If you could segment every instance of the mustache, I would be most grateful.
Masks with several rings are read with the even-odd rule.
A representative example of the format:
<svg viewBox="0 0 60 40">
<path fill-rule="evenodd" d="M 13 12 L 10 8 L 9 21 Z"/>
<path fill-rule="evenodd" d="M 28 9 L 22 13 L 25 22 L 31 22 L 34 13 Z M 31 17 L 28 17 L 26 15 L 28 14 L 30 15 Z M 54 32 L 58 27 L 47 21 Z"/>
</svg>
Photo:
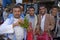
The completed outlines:
<svg viewBox="0 0 60 40">
<path fill-rule="evenodd" d="M 19 14 L 14 14 L 17 15 L 21 15 Z"/>
</svg>

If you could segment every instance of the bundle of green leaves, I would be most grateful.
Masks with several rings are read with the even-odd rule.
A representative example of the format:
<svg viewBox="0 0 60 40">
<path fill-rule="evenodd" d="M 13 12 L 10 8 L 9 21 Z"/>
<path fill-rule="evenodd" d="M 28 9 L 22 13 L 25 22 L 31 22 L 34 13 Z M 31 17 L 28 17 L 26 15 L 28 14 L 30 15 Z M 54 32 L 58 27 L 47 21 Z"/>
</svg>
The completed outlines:
<svg viewBox="0 0 60 40">
<path fill-rule="evenodd" d="M 24 23 L 19 23 L 21 27 L 26 28 L 28 28 L 29 24 L 29 22 L 27 18 L 25 16 L 24 21 Z"/>
</svg>

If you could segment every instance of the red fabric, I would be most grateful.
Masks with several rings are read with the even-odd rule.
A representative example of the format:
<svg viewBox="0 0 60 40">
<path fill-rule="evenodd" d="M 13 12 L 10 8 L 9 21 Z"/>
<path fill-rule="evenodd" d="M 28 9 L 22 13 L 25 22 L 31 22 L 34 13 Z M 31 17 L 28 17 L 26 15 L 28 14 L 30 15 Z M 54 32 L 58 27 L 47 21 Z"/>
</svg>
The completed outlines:
<svg viewBox="0 0 60 40">
<path fill-rule="evenodd" d="M 28 32 L 27 35 L 27 40 L 33 40 L 33 36 L 32 32 Z"/>
<path fill-rule="evenodd" d="M 37 40 L 52 40 L 52 36 L 51 38 L 45 31 L 42 35 L 38 35 L 37 38 Z"/>
<path fill-rule="evenodd" d="M 33 40 L 33 35 L 32 24 L 30 24 L 29 28 L 31 28 L 31 30 L 27 32 L 27 40 Z"/>
</svg>

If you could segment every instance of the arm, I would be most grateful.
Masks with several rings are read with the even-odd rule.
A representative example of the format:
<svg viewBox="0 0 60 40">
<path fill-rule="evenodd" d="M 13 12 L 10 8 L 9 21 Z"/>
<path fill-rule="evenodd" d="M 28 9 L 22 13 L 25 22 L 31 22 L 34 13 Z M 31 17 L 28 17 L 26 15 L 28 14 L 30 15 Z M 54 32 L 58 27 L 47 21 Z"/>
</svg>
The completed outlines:
<svg viewBox="0 0 60 40">
<path fill-rule="evenodd" d="M 13 25 L 11 24 L 9 24 L 9 19 L 7 19 L 0 27 L 0 32 L 1 34 L 8 33 L 13 33 L 14 32 L 13 27 Z"/>
</svg>

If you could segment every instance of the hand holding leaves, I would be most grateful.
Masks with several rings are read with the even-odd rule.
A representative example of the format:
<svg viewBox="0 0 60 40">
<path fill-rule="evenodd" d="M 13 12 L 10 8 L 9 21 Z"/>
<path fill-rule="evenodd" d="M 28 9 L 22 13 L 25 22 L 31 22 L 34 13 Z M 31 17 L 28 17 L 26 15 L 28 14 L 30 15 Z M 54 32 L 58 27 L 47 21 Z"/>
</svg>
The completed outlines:
<svg viewBox="0 0 60 40">
<path fill-rule="evenodd" d="M 19 22 L 20 26 L 24 28 L 28 28 L 29 24 L 29 22 L 27 18 L 25 17 L 23 22 L 21 21 Z M 21 22 L 22 22 L 22 23 L 21 24 Z"/>
</svg>

